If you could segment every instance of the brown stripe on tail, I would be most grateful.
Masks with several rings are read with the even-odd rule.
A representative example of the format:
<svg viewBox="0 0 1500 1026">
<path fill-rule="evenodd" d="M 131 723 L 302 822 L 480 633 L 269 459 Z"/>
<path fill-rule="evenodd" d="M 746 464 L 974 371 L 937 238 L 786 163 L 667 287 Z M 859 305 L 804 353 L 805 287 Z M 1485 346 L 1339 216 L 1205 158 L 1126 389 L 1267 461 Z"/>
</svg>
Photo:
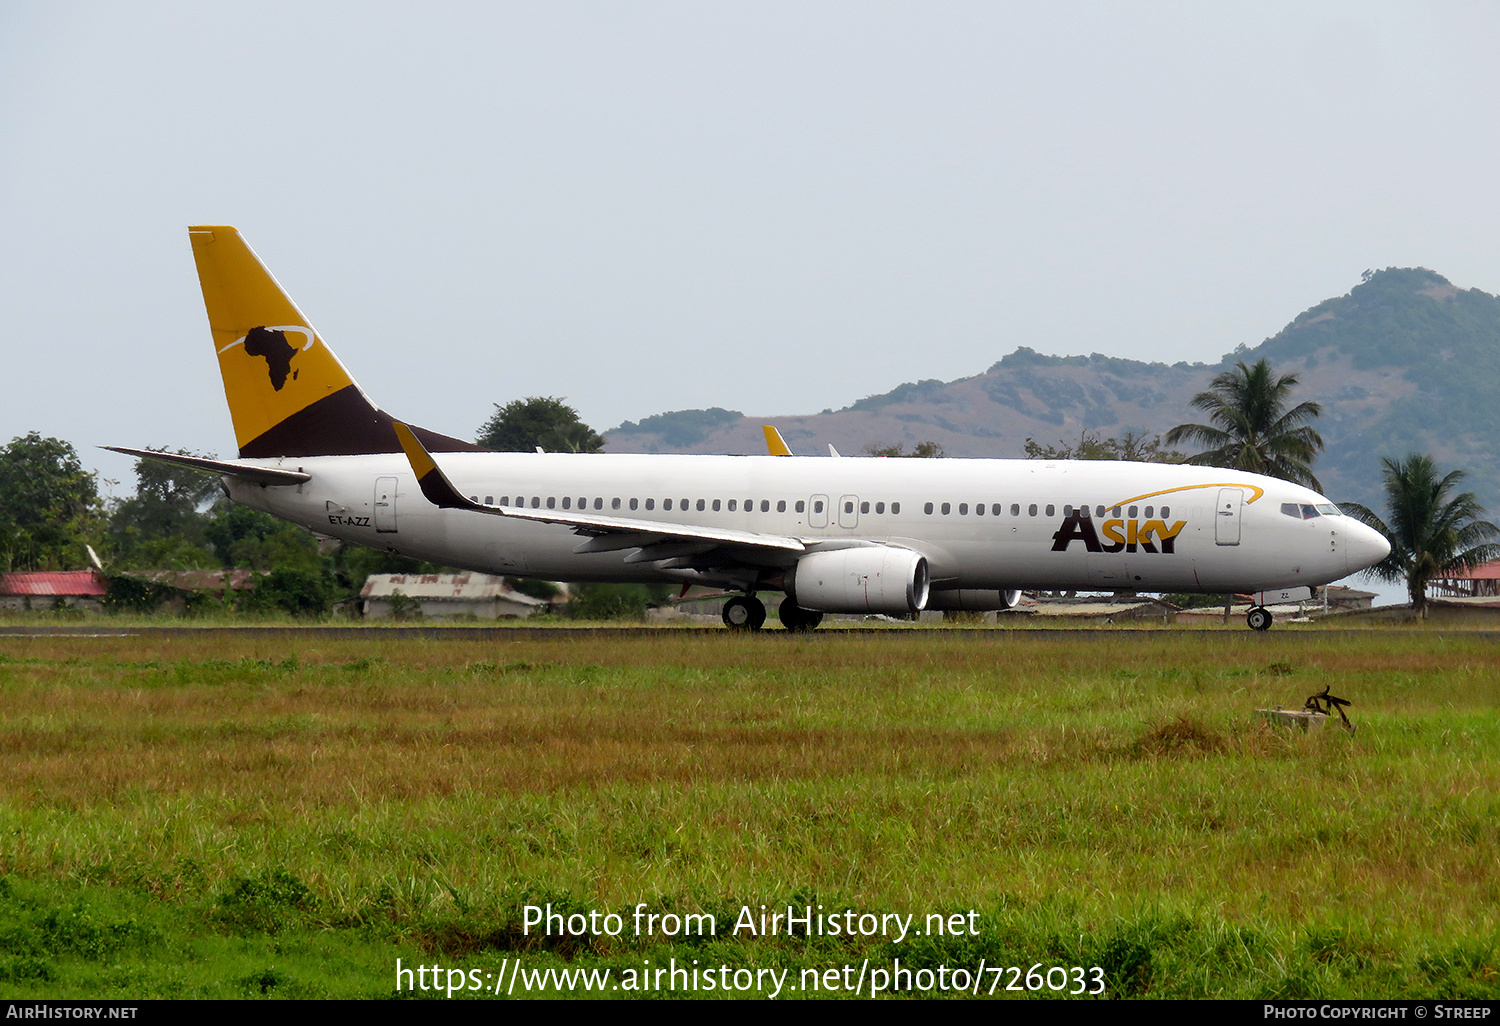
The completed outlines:
<svg viewBox="0 0 1500 1026">
<path fill-rule="evenodd" d="M 349 385 L 296 412 L 241 447 L 240 458 L 287 456 L 353 455 L 402 452 L 394 428 L 394 417 L 369 402 L 357 386 Z M 486 451 L 484 447 L 422 428 L 412 427 L 412 431 L 430 452 Z"/>
</svg>

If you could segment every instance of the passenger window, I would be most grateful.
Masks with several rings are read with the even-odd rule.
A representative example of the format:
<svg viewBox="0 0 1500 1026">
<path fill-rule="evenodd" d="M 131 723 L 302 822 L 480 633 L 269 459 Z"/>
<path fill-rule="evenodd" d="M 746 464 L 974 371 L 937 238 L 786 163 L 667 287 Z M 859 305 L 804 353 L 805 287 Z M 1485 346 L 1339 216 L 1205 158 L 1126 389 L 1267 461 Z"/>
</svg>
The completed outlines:
<svg viewBox="0 0 1500 1026">
<path fill-rule="evenodd" d="M 649 511 L 654 509 L 654 498 L 647 498 L 645 501 L 645 509 Z"/>
<path fill-rule="evenodd" d="M 797 500 L 795 506 L 795 512 L 802 513 L 805 511 L 805 502 L 802 500 Z"/>
<path fill-rule="evenodd" d="M 1055 516 L 1055 505 L 1049 503 L 1046 508 L 1046 514 L 1049 518 Z"/>
<path fill-rule="evenodd" d="M 469 498 L 471 502 L 478 503 L 478 495 L 471 495 Z"/>
<path fill-rule="evenodd" d="M 1020 516 L 1020 504 L 1012 504 L 1010 512 L 1012 516 Z M 1034 508 L 1033 513 L 1034 515 Z"/>
<path fill-rule="evenodd" d="M 814 500 L 813 512 L 818 513 L 822 513 L 824 509 L 824 505 L 823 500 Z"/>
<path fill-rule="evenodd" d="M 1038 506 L 1035 504 L 1030 504 L 1028 508 L 1028 515 L 1033 517 L 1037 516 L 1038 510 Z"/>
<path fill-rule="evenodd" d="M 761 512 L 769 512 L 770 505 L 769 500 L 764 500 L 764 498 L 761 502 Z"/>
<path fill-rule="evenodd" d="M 705 501 L 706 500 L 700 499 L 696 501 L 696 509 L 699 511 L 704 511 L 706 506 Z"/>
<path fill-rule="evenodd" d="M 546 505 L 548 509 L 556 509 L 556 501 L 555 497 L 549 496 L 547 498 Z"/>
<path fill-rule="evenodd" d="M 684 498 L 680 500 L 680 510 L 686 511 L 690 508 L 690 504 L 688 498 Z"/>
<path fill-rule="evenodd" d="M 1122 517 L 1122 507 L 1118 506 L 1114 506 L 1112 510 L 1111 515 L 1117 519 Z"/>
<path fill-rule="evenodd" d="M 1165 519 L 1171 516 L 1169 507 L 1164 506 L 1161 510 L 1161 516 Z"/>
<path fill-rule="evenodd" d="M 715 499 L 712 503 L 712 510 L 716 512 L 720 511 L 721 507 L 721 500 Z"/>
<path fill-rule="evenodd" d="M 638 498 L 632 497 L 629 501 L 629 509 L 633 511 L 638 510 Z"/>
<path fill-rule="evenodd" d="M 1154 515 L 1154 507 L 1149 505 L 1145 507 L 1144 515 L 1148 519 L 1152 518 Z"/>
<path fill-rule="evenodd" d="M 998 503 L 993 503 L 991 509 L 991 516 L 1000 516 L 1002 513 L 1002 506 Z"/>
<path fill-rule="evenodd" d="M 603 501 L 602 497 L 596 497 L 594 501 L 594 510 L 602 510 L 603 506 Z"/>
<path fill-rule="evenodd" d="M 862 501 L 860 509 L 861 514 L 868 514 L 870 511 L 870 503 L 867 501 Z"/>
<path fill-rule="evenodd" d="M 487 505 L 494 505 L 494 496 L 486 496 L 484 504 Z"/>
<path fill-rule="evenodd" d="M 509 506 L 509 496 L 501 496 L 499 504 L 501 506 Z"/>
<path fill-rule="evenodd" d="M 531 508 L 536 509 L 540 507 L 540 503 L 541 501 L 539 496 L 532 496 L 531 499 Z"/>
<path fill-rule="evenodd" d="M 1065 504 L 1063 509 L 1064 517 L 1073 517 L 1073 507 L 1069 504 Z"/>
<path fill-rule="evenodd" d="M 983 516 L 985 512 L 985 503 L 975 503 L 975 514 L 979 516 Z"/>
<path fill-rule="evenodd" d="M 786 511 L 786 500 L 778 500 L 777 505 L 777 512 L 782 513 Z"/>
<path fill-rule="evenodd" d="M 931 501 L 924 504 L 924 510 L 925 514 L 930 515 L 934 512 L 934 505 Z"/>
<path fill-rule="evenodd" d="M 884 514 L 885 510 L 885 506 L 884 502 L 877 502 L 875 505 L 875 510 L 877 514 Z"/>
<path fill-rule="evenodd" d="M 727 505 L 728 511 L 733 512 L 738 510 L 738 500 L 734 499 L 729 499 Z"/>
<path fill-rule="evenodd" d="M 663 501 L 663 509 L 669 511 L 673 509 L 673 500 L 669 498 Z M 649 499 L 648 501 L 648 509 L 649 507 Z"/>
<path fill-rule="evenodd" d="M 621 500 L 618 496 L 611 499 L 611 508 L 618 511 L 621 507 Z"/>
<path fill-rule="evenodd" d="M 960 503 L 959 506 L 959 515 L 968 515 L 968 503 Z"/>
<path fill-rule="evenodd" d="M 942 515 L 946 516 L 950 514 L 951 510 L 951 503 L 946 502 L 941 505 L 941 511 Z"/>
<path fill-rule="evenodd" d="M 891 505 L 891 511 L 892 515 L 900 513 L 900 502 L 893 502 Z"/>
<path fill-rule="evenodd" d="M 853 501 L 846 501 L 844 505 L 844 512 L 851 515 L 854 511 L 854 505 Z"/>
<path fill-rule="evenodd" d="M 571 497 L 564 496 L 562 502 L 562 508 L 566 510 L 571 508 Z"/>
</svg>

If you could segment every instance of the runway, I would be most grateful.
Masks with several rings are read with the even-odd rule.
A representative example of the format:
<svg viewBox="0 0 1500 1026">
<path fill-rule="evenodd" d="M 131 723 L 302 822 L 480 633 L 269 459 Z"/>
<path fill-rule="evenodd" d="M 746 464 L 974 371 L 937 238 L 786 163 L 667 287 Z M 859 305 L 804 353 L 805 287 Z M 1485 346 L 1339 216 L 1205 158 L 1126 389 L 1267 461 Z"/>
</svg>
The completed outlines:
<svg viewBox="0 0 1500 1026">
<path fill-rule="evenodd" d="M 722 627 L 663 627 L 640 625 L 611 627 L 451 626 L 419 625 L 379 626 L 341 626 L 320 624 L 304 626 L 203 626 L 0 625 L 0 638 L 73 637 L 78 639 L 128 637 L 175 639 L 299 637 L 305 639 L 466 641 L 565 640 L 569 638 L 621 638 L 669 635 L 808 639 L 887 634 L 907 639 L 931 639 L 989 637 L 1000 639 L 1032 638 L 1056 641 L 1109 638 L 1159 640 L 1165 635 L 1182 638 L 1297 639 L 1311 641 L 1356 637 L 1415 635 L 1437 638 L 1458 637 L 1500 641 L 1500 630 L 1451 630 L 1390 627 L 1250 630 L 1203 628 L 1190 629 L 1113 627 L 933 627 L 893 625 L 836 627 L 809 633 L 792 632 L 774 628 L 742 635 Z"/>
</svg>

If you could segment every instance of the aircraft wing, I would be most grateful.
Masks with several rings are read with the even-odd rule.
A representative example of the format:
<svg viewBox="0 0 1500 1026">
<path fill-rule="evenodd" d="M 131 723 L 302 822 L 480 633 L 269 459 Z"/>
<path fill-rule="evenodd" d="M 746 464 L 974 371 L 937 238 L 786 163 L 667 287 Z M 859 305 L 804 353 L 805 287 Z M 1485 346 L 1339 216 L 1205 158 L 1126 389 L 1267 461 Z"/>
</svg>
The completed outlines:
<svg viewBox="0 0 1500 1026">
<path fill-rule="evenodd" d="M 561 510 L 484 505 L 467 498 L 456 489 L 408 427 L 397 421 L 394 428 L 425 497 L 439 507 L 463 509 L 486 514 L 570 526 L 577 534 L 591 536 L 574 550 L 580 553 L 613 551 L 636 547 L 643 551 L 626 558 L 629 563 L 696 555 L 718 548 L 748 549 L 771 553 L 801 554 L 809 547 L 798 538 L 703 526 L 685 525 Z"/>
<path fill-rule="evenodd" d="M 311 475 L 301 472 L 237 462 L 216 460 L 160 451 L 109 446 L 103 446 L 107 450 L 144 459 L 148 459 L 217 474 L 241 478 L 262 485 L 294 485 L 311 480 Z"/>
</svg>

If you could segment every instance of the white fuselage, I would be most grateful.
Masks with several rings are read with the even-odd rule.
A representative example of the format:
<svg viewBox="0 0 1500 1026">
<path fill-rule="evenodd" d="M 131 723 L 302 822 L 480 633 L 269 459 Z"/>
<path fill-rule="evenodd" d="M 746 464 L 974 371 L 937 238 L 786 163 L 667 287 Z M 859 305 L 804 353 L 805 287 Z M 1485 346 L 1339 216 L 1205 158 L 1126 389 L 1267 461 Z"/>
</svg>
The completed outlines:
<svg viewBox="0 0 1500 1026">
<path fill-rule="evenodd" d="M 914 550 L 927 558 L 933 589 L 1043 589 L 1245 592 L 1320 585 L 1369 567 L 1389 550 L 1377 533 L 1336 511 L 1326 498 L 1302 486 L 1251 474 L 1207 467 L 1096 461 L 495 453 L 440 453 L 440 467 L 460 492 L 487 506 L 567 511 L 800 539 L 811 551 L 871 542 Z M 226 477 L 230 497 L 328 536 L 470 570 L 569 581 L 655 581 L 688 579 L 679 562 L 630 560 L 639 549 L 578 553 L 583 538 L 571 527 L 435 506 L 424 497 L 403 454 L 244 461 L 308 473 L 312 479 L 298 485 L 262 486 Z M 795 554 L 756 556 L 768 574 L 796 563 Z M 743 586 L 743 573 L 697 576 Z"/>
</svg>

